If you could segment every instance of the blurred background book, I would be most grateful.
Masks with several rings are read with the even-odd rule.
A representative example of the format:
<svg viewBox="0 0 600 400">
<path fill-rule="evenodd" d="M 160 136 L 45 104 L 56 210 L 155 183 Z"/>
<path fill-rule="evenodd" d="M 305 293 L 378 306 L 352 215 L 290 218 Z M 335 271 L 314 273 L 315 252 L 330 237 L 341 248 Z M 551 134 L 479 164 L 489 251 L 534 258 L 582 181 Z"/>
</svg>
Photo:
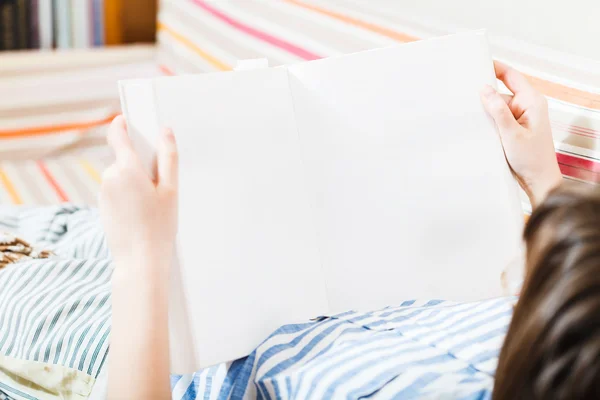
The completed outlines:
<svg viewBox="0 0 600 400">
<path fill-rule="evenodd" d="M 129 43 L 151 42 L 155 41 L 157 0 L 0 0 L 0 51 L 68 49 L 79 49 Z"/>
</svg>

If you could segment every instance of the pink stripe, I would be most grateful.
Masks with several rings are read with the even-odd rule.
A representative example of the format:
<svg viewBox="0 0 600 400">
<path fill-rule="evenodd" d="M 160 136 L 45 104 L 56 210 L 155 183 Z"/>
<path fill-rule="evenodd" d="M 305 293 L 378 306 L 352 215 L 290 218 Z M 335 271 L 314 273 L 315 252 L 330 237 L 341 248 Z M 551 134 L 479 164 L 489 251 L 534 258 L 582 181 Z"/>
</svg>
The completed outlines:
<svg viewBox="0 0 600 400">
<path fill-rule="evenodd" d="M 600 131 L 595 130 L 590 128 L 583 127 L 575 125 L 568 125 L 559 121 L 553 121 L 555 124 L 564 126 L 568 127 L 572 127 L 587 133 L 600 133 Z"/>
<path fill-rule="evenodd" d="M 562 174 L 568 177 L 576 178 L 587 182 L 594 183 L 600 183 L 600 174 L 594 173 L 594 172 L 581 169 L 568 165 L 558 163 Z"/>
<path fill-rule="evenodd" d="M 592 134 L 582 133 L 576 130 L 561 127 L 553 126 L 553 130 L 566 132 L 573 135 L 576 135 L 588 138 L 597 139 L 597 135 Z"/>
<path fill-rule="evenodd" d="M 322 57 L 286 41 L 275 37 L 265 32 L 259 30 L 235 20 L 214 7 L 203 0 L 192 0 L 192 2 L 222 21 L 231 26 L 247 34 L 293 54 L 305 60 L 314 60 L 322 58 Z"/>
<path fill-rule="evenodd" d="M 597 131 L 590 129 L 581 127 L 574 125 L 567 125 L 557 122 L 553 121 L 552 124 L 553 125 L 560 129 L 564 130 L 568 130 L 570 132 L 586 136 L 593 137 L 598 137 Z"/>
<path fill-rule="evenodd" d="M 563 153 L 557 152 L 556 155 L 558 162 L 565 165 L 587 170 L 596 173 L 600 173 L 600 162 L 571 155 Z"/>
</svg>

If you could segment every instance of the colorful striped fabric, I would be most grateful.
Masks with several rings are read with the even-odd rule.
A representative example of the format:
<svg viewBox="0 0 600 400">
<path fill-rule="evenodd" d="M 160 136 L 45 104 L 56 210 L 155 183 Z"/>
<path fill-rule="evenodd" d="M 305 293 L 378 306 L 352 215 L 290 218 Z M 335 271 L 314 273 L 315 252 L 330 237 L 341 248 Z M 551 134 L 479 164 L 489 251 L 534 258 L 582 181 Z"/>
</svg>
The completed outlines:
<svg viewBox="0 0 600 400">
<path fill-rule="evenodd" d="M 110 159 L 105 144 L 104 137 L 107 125 L 120 110 L 117 80 L 137 77 L 153 77 L 161 74 L 154 61 L 154 47 L 135 46 L 127 48 L 67 52 L 63 53 L 11 53 L 0 55 L 0 90 L 3 94 L 0 99 L 0 184 L 0 204 L 40 205 L 67 202 L 94 204 L 101 174 Z"/>
<path fill-rule="evenodd" d="M 440 398 L 489 399 L 499 350 L 511 316 L 514 298 L 502 298 L 473 303 L 456 303 L 441 301 L 406 301 L 399 305 L 367 313 L 352 312 L 281 327 L 246 358 L 187 375 L 171 376 L 173 400 L 207 399 L 278 398 L 318 399 L 329 398 L 380 398 L 385 399 Z M 94 391 L 106 391 L 106 364 L 110 327 L 110 259 L 96 210 L 67 206 L 20 208 L 2 206 L 0 210 L 0 229 L 10 231 L 55 252 L 58 258 L 13 264 L 0 271 L 0 345 L 0 354 L 25 360 L 56 364 L 75 369 L 98 379 Z M 32 397 L 20 396 L 6 388 L 0 388 L 16 399 Z"/>
<path fill-rule="evenodd" d="M 101 172 L 107 165 L 109 159 L 82 152 L 73 152 L 73 154 L 38 160 L 6 161 L 0 162 L 0 204 L 31 205 L 43 205 L 69 202 L 92 205 L 96 203 L 97 194 L 101 178 Z"/>
<path fill-rule="evenodd" d="M 364 0 L 284 0 L 278 1 L 244 0 L 214 1 L 204 0 L 162 0 L 158 25 L 159 59 L 162 71 L 168 74 L 180 74 L 231 70 L 239 59 L 266 57 L 271 66 L 302 61 L 413 41 L 455 32 L 461 27 L 446 27 L 436 23 L 426 23 L 403 13 L 402 2 L 391 2 Z M 492 32 L 490 39 L 493 51 L 498 59 L 514 66 L 529 76 L 532 84 L 549 98 L 551 119 L 558 160 L 565 178 L 588 183 L 600 183 L 600 98 L 600 80 L 597 63 L 504 37 L 495 37 Z"/>
</svg>

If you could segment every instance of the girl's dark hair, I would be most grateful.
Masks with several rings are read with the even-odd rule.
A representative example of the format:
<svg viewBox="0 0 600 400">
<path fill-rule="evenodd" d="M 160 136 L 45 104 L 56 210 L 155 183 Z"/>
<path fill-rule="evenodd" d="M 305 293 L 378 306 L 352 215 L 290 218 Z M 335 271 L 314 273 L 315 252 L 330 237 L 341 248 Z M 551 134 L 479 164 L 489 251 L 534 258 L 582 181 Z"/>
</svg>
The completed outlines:
<svg viewBox="0 0 600 400">
<path fill-rule="evenodd" d="M 499 358 L 492 400 L 559 400 L 600 399 L 600 190 L 580 185 L 564 185 L 554 190 L 532 215 L 525 229 L 524 236 L 527 248 L 525 282 Z"/>
</svg>

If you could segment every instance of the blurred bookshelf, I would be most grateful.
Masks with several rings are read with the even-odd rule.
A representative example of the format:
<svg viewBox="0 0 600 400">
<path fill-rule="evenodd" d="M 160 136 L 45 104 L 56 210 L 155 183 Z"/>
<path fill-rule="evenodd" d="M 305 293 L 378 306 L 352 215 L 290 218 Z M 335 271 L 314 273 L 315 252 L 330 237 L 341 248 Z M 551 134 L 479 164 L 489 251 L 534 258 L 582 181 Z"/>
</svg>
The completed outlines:
<svg viewBox="0 0 600 400">
<path fill-rule="evenodd" d="M 157 0 L 0 0 L 0 51 L 46 50 L 81 49 L 135 43 L 150 43 L 155 41 Z"/>
</svg>

